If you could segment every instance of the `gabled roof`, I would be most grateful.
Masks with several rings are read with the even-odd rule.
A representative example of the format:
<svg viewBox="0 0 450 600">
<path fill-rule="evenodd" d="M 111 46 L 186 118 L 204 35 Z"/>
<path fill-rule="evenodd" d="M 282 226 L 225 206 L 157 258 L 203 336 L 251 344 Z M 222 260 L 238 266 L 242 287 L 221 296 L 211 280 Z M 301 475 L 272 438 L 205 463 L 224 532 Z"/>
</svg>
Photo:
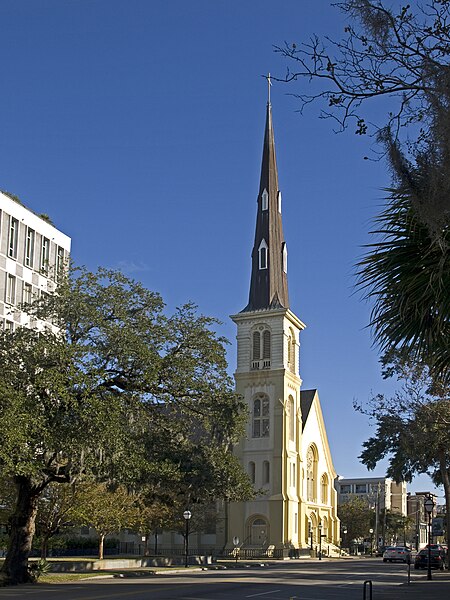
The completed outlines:
<svg viewBox="0 0 450 600">
<path fill-rule="evenodd" d="M 257 213 L 255 239 L 252 254 L 252 270 L 248 305 L 242 312 L 267 309 L 289 308 L 287 277 L 283 264 L 283 252 L 286 252 L 282 225 L 281 208 L 281 199 L 279 190 L 274 138 L 271 103 L 267 102 L 267 109 L 260 183 L 257 204 Z M 260 247 L 263 241 L 267 247 L 267 263 L 266 268 L 260 268 Z M 263 205 L 263 192 L 267 192 L 267 207 Z"/>
<path fill-rule="evenodd" d="M 302 431 L 304 430 L 309 414 L 311 408 L 317 391 L 315 388 L 311 390 L 305 390 L 300 392 L 300 403 L 302 418 Z"/>
</svg>

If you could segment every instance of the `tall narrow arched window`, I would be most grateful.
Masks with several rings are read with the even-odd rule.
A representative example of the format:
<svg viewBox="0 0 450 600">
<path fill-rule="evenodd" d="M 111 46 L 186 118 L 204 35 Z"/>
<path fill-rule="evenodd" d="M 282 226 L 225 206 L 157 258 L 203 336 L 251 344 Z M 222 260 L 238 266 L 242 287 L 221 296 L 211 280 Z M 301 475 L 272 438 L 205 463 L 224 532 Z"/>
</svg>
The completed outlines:
<svg viewBox="0 0 450 600">
<path fill-rule="evenodd" d="M 263 484 L 266 485 L 270 483 L 270 465 L 269 461 L 263 461 Z"/>
<path fill-rule="evenodd" d="M 286 273 L 287 273 L 287 257 L 288 259 L 287 250 L 287 246 L 285 242 L 283 242 L 282 247 L 282 260 L 283 272 Z"/>
<path fill-rule="evenodd" d="M 290 329 L 287 342 L 287 361 L 289 370 L 294 373 L 296 372 L 295 365 L 296 367 L 296 352 L 295 335 L 292 329 Z"/>
<path fill-rule="evenodd" d="M 270 366 L 271 350 L 271 334 L 269 330 L 264 330 L 263 335 L 263 368 L 269 368 Z"/>
<path fill-rule="evenodd" d="M 288 417 L 289 437 L 290 441 L 294 441 L 295 439 L 295 422 L 296 420 L 295 415 L 295 411 L 294 400 L 292 396 L 289 396 L 288 403 Z"/>
<path fill-rule="evenodd" d="M 263 394 L 259 394 L 253 399 L 252 422 L 252 437 L 257 438 L 268 437 L 270 432 L 270 407 L 269 398 Z"/>
<path fill-rule="evenodd" d="M 260 244 L 258 249 L 259 263 L 259 269 L 262 270 L 267 269 L 267 259 L 268 261 L 267 253 L 268 247 L 266 241 L 263 239 Z"/>
<path fill-rule="evenodd" d="M 305 523 L 304 531 L 305 535 L 304 540 L 306 544 L 311 544 L 312 540 L 312 535 L 311 537 L 312 529 L 312 524 L 308 517 L 308 516 L 305 515 L 305 519 L 304 523 Z"/>
<path fill-rule="evenodd" d="M 256 467 L 255 462 L 251 461 L 248 465 L 248 472 L 251 482 L 251 483 L 255 484 L 256 478 Z"/>
<path fill-rule="evenodd" d="M 317 454 L 315 448 L 312 446 L 310 446 L 307 452 L 307 500 L 316 502 L 316 490 L 317 468 Z"/>
<path fill-rule="evenodd" d="M 326 516 L 322 520 L 322 535 L 324 536 L 324 540 L 328 542 L 329 540 L 330 542 L 329 535 L 329 522 Z"/>
<path fill-rule="evenodd" d="M 253 341 L 252 350 L 252 357 L 254 361 L 259 361 L 261 357 L 261 347 L 260 332 L 256 330 L 253 334 L 252 339 L 253 337 L 252 343 Z"/>
<path fill-rule="evenodd" d="M 282 212 L 281 207 L 282 198 L 281 191 L 278 191 L 277 194 L 277 202 L 278 212 L 280 213 Z"/>
<path fill-rule="evenodd" d="M 321 502 L 324 504 L 328 504 L 328 477 L 326 473 L 324 473 L 321 478 Z"/>
</svg>

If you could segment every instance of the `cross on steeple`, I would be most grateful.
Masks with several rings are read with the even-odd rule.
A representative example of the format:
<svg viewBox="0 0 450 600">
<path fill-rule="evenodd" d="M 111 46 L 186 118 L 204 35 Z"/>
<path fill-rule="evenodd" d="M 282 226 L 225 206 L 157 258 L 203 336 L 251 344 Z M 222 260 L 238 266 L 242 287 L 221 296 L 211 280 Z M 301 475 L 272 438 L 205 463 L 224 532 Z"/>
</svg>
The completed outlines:
<svg viewBox="0 0 450 600">
<path fill-rule="evenodd" d="M 271 100 L 270 95 L 270 89 L 272 85 L 270 71 L 267 76 L 264 77 L 267 79 L 268 85 L 268 102 L 270 105 Z"/>
</svg>

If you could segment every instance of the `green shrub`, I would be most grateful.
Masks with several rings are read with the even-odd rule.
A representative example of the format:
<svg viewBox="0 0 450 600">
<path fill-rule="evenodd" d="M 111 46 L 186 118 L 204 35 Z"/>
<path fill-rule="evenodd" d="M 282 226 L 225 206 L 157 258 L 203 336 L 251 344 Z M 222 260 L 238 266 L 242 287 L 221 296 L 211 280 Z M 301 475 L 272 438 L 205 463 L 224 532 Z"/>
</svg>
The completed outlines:
<svg viewBox="0 0 450 600">
<path fill-rule="evenodd" d="M 50 570 L 50 563 L 44 559 L 40 559 L 40 560 L 29 563 L 28 569 L 33 580 L 36 581 L 44 574 L 48 573 Z"/>
</svg>

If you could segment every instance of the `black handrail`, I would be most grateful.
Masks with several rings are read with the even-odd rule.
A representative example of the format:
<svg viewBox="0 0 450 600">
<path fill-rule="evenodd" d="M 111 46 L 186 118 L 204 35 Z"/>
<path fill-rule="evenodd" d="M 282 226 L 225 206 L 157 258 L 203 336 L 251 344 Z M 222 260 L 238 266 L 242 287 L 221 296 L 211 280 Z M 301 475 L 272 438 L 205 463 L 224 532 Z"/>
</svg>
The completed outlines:
<svg viewBox="0 0 450 600">
<path fill-rule="evenodd" d="M 372 600 L 372 581 L 370 580 L 366 580 L 363 584 L 363 600 L 366 600 L 366 592 L 367 586 L 369 589 L 369 600 Z M 367 585 L 368 583 L 368 587 Z"/>
</svg>

